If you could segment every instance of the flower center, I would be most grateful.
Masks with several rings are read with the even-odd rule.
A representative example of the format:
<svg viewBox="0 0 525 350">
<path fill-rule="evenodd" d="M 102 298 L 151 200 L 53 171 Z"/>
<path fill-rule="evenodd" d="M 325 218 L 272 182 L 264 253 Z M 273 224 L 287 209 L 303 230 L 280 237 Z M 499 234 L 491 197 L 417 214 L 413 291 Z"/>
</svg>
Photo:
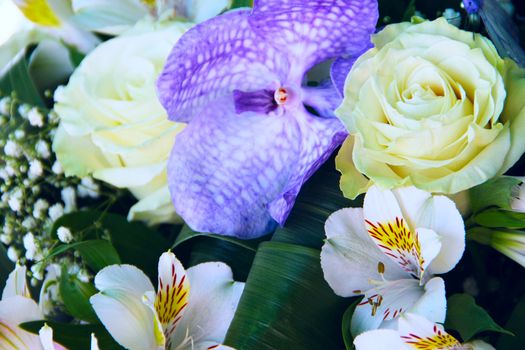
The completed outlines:
<svg viewBox="0 0 525 350">
<path fill-rule="evenodd" d="M 271 89 L 267 89 L 247 92 L 238 90 L 234 90 L 233 93 L 235 108 L 237 113 L 248 112 L 248 111 L 253 112 L 268 114 L 279 109 L 279 107 L 284 106 L 286 103 L 289 107 L 293 99 L 293 95 L 291 89 L 280 87 L 275 90 Z"/>
<path fill-rule="evenodd" d="M 277 89 L 274 94 L 274 98 L 277 104 L 280 105 L 284 105 L 288 99 L 289 95 L 287 89 L 281 87 Z"/>
</svg>

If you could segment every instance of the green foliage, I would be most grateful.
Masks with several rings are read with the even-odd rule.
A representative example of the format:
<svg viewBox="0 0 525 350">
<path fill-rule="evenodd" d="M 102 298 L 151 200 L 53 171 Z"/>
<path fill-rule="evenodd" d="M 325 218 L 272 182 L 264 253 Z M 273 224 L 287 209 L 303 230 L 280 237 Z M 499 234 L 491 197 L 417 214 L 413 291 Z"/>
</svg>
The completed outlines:
<svg viewBox="0 0 525 350">
<path fill-rule="evenodd" d="M 51 321 L 36 321 L 32 322 L 27 322 L 20 325 L 24 330 L 37 334 L 40 329 L 46 324 L 53 329 L 53 334 L 54 340 L 70 349 L 79 350 L 90 350 L 91 334 L 94 333 L 98 341 L 99 348 L 103 350 L 120 350 L 124 348 L 114 341 L 102 324 L 94 325 L 78 325 L 68 324 Z"/>
<path fill-rule="evenodd" d="M 249 7 L 253 7 L 253 0 L 233 0 L 232 6 L 231 8 Z"/>
<path fill-rule="evenodd" d="M 4 286 L 9 274 L 14 268 L 14 264 L 9 260 L 5 247 L 1 244 L 0 245 L 0 291 L 3 290 Z"/>
<path fill-rule="evenodd" d="M 113 264 L 119 264 L 120 260 L 119 255 L 109 241 L 103 240 L 89 240 L 71 244 L 60 245 L 51 250 L 47 257 L 50 258 L 64 253 L 70 250 L 76 250 L 82 257 L 87 265 L 95 272 L 97 272 L 106 266 Z"/>
<path fill-rule="evenodd" d="M 467 294 L 454 294 L 448 298 L 447 305 L 447 317 L 445 325 L 446 328 L 456 330 L 461 336 L 464 341 L 468 341 L 481 332 L 489 331 L 503 333 L 512 335 L 512 333 L 499 326 L 483 308 L 477 305 L 473 297 Z"/>
<path fill-rule="evenodd" d="M 59 288 L 60 294 L 65 306 L 69 313 L 69 314 L 78 319 L 92 323 L 98 322 L 98 319 L 88 299 L 98 291 L 96 289 L 92 284 L 79 281 L 75 276 L 68 275 L 66 267 L 63 267 L 60 279 Z"/>
<path fill-rule="evenodd" d="M 2 70 L 6 67 L 0 67 L 0 92 L 7 94 L 14 92 L 19 100 L 29 104 L 41 107 L 45 107 L 45 104 L 36 87 L 29 73 L 29 64 L 27 56 L 27 50 L 25 49 L 18 53 L 13 59 L 11 68 L 7 70 L 2 74 Z"/>
<path fill-rule="evenodd" d="M 483 211 L 480 213 L 473 216 L 473 221 L 478 224 L 485 227 L 492 228 L 525 229 L 525 213 L 513 212 L 513 211 L 497 209 L 498 208 L 492 208 Z"/>
<path fill-rule="evenodd" d="M 351 350 L 355 348 L 353 344 L 354 338 L 351 332 L 351 322 L 353 314 L 359 302 L 361 302 L 362 298 L 358 298 L 356 301 L 349 306 L 343 315 L 342 324 L 342 334 L 346 350 Z"/>
<path fill-rule="evenodd" d="M 522 348 L 525 343 L 525 297 L 522 297 L 520 301 L 514 310 L 510 318 L 506 324 L 506 329 L 514 333 L 515 336 L 503 334 L 497 344 L 497 350 L 511 350 L 518 349 Z"/>
<path fill-rule="evenodd" d="M 469 190 L 470 205 L 472 212 L 477 213 L 489 207 L 497 207 L 502 209 L 511 210 L 510 205 L 512 190 L 522 182 L 518 179 L 513 177 L 503 176 L 495 178 L 484 183 Z"/>
</svg>

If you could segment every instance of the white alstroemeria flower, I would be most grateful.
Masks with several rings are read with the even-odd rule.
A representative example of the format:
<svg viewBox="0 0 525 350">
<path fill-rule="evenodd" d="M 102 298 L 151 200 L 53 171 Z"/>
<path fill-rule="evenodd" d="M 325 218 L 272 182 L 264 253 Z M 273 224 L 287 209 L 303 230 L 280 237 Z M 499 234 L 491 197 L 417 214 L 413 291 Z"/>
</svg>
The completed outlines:
<svg viewBox="0 0 525 350">
<path fill-rule="evenodd" d="M 231 269 L 223 263 L 213 262 L 200 264 L 185 270 L 172 252 L 166 252 L 160 257 L 158 268 L 158 288 L 156 294 L 152 284 L 146 275 L 136 267 L 129 265 L 112 265 L 101 270 L 95 277 L 95 285 L 100 292 L 91 297 L 90 301 L 98 317 L 115 340 L 126 348 L 134 350 L 156 350 L 160 349 L 181 350 L 229 349 L 219 344 L 223 341 L 231 322 L 244 287 L 244 283 L 234 282 Z"/>
<path fill-rule="evenodd" d="M 112 35 L 118 35 L 135 25 L 135 23 L 148 16 L 153 16 L 159 19 L 169 19 L 177 17 L 185 18 L 192 22 L 199 23 L 215 16 L 231 6 L 232 0 L 113 0 L 110 7 L 107 4 L 107 0 L 72 0 L 76 20 L 85 28 L 89 30 Z"/>
<path fill-rule="evenodd" d="M 85 54 L 95 47 L 100 41 L 95 35 L 78 27 L 75 23 L 74 14 L 71 4 L 71 0 L 12 0 L 15 4 L 29 21 L 35 24 L 39 29 L 63 40 L 67 43 L 72 45 Z"/>
<path fill-rule="evenodd" d="M 496 350 L 491 345 L 482 341 L 474 341 L 462 344 L 455 338 L 444 331 L 443 327 L 439 324 L 434 323 L 420 316 L 411 313 L 407 313 L 400 317 L 398 324 L 398 330 L 375 330 L 366 332 L 356 337 L 354 343 L 356 350 L 411 350 L 415 349 L 428 350 Z"/>
<path fill-rule="evenodd" d="M 446 304 L 444 283 L 442 279 L 433 275 L 450 271 L 461 259 L 465 245 L 465 233 L 463 220 L 454 203 L 445 196 L 435 196 L 414 187 L 401 188 L 393 191 L 380 189 L 373 185 L 366 194 L 363 208 L 349 208 L 338 211 L 330 216 L 325 225 L 327 239 L 322 249 L 321 262 L 325 279 L 337 295 L 346 297 L 350 296 L 365 295 L 363 301 L 357 306 L 351 322 L 351 331 L 355 335 L 371 329 L 395 327 L 396 320 L 403 312 L 410 312 L 422 315 L 435 322 L 443 322 L 446 314 Z"/>
<path fill-rule="evenodd" d="M 51 328 L 46 325 L 40 329 L 39 335 L 28 332 L 17 326 L 22 323 L 44 319 L 37 304 L 30 296 L 26 281 L 26 267 L 22 266 L 16 265 L 15 269 L 11 272 L 7 280 L 0 302 L 0 349 L 20 349 L 43 350 L 65 350 L 65 348 L 58 344 L 53 342 L 53 333 Z"/>
<path fill-rule="evenodd" d="M 514 195 L 511 201 L 511 207 L 513 211 L 525 213 L 525 182 L 521 184 L 520 184 L 516 190 Z"/>
</svg>

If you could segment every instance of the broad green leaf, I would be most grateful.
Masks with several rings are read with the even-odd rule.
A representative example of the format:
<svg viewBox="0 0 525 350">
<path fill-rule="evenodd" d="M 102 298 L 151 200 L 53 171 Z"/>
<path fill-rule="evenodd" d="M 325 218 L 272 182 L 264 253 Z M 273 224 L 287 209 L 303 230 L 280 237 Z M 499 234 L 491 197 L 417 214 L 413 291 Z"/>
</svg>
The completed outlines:
<svg viewBox="0 0 525 350">
<path fill-rule="evenodd" d="M 60 295 L 69 314 L 78 319 L 89 322 L 94 323 L 98 322 L 98 319 L 88 299 L 98 291 L 96 289 L 92 284 L 79 281 L 75 276 L 68 275 L 66 266 L 64 266 L 61 274 L 59 286 Z"/>
<path fill-rule="evenodd" d="M 484 309 L 477 305 L 473 297 L 467 294 L 454 294 L 448 298 L 447 305 L 447 316 L 445 326 L 448 329 L 456 330 L 461 336 L 464 341 L 468 341 L 481 332 L 490 331 L 513 335 L 512 333 L 499 326 Z"/>
<path fill-rule="evenodd" d="M 14 264 L 9 259 L 7 255 L 7 252 L 4 245 L 0 243 L 0 291 L 4 290 L 5 283 L 7 279 L 9 274 L 14 268 Z"/>
<path fill-rule="evenodd" d="M 206 237 L 226 241 L 252 251 L 255 252 L 259 243 L 264 239 L 247 240 L 243 240 L 228 236 L 206 233 L 196 232 L 192 230 L 189 226 L 185 225 L 182 228 L 173 245 L 172 248 L 175 248 L 188 241 L 195 238 L 202 237 Z"/>
<path fill-rule="evenodd" d="M 522 348 L 525 343 L 525 297 L 523 297 L 514 309 L 513 313 L 507 323 L 505 328 L 515 334 L 515 336 L 504 334 L 501 336 L 499 341 L 497 345 L 497 350 L 513 350 Z"/>
<path fill-rule="evenodd" d="M 94 333 L 98 340 L 99 348 L 102 350 L 119 350 L 124 349 L 111 337 L 102 324 L 90 325 L 77 325 L 61 323 L 47 320 L 45 321 L 37 321 L 24 323 L 19 326 L 30 332 L 37 334 L 40 329 L 46 324 L 53 329 L 53 337 L 55 341 L 73 350 L 90 350 L 91 334 Z"/>
<path fill-rule="evenodd" d="M 511 195 L 514 188 L 520 184 L 521 180 L 514 177 L 502 176 L 501 177 L 495 178 L 484 183 L 469 190 L 470 206 L 473 213 L 477 213 L 486 208 L 492 207 L 496 207 L 508 210 L 510 210 Z"/>
<path fill-rule="evenodd" d="M 109 265 L 120 263 L 119 255 L 109 241 L 103 240 L 90 240 L 81 242 L 59 246 L 53 250 L 48 256 L 48 258 L 58 255 L 72 249 L 77 250 L 85 262 L 92 270 L 96 272 Z"/>
<path fill-rule="evenodd" d="M 363 298 L 359 298 L 349 306 L 343 315 L 342 324 L 342 334 L 346 350 L 353 350 L 354 348 L 353 342 L 354 338 L 351 333 L 351 322 L 353 314 L 358 304 Z"/>
<path fill-rule="evenodd" d="M 486 227 L 495 228 L 521 229 L 525 228 L 525 213 L 513 212 L 513 211 L 497 209 L 498 208 L 492 208 L 483 211 L 473 216 L 473 220 L 478 224 Z"/>
<path fill-rule="evenodd" d="M 225 340 L 225 344 L 243 350 L 286 349 L 340 349 L 344 347 L 340 331 L 342 318 L 345 308 L 345 299 L 336 296 L 324 280 L 319 261 L 319 250 L 280 242 L 263 242 L 257 253 L 236 313 Z"/>
<path fill-rule="evenodd" d="M 45 107 L 45 104 L 38 91 L 29 73 L 29 65 L 27 56 L 27 49 L 23 49 L 13 58 L 10 64 L 10 67 L 0 67 L 0 73 L 2 69 L 6 69 L 0 76 L 0 92 L 6 95 L 10 94 L 11 92 L 15 92 L 18 99 L 29 104 L 41 107 Z"/>
<path fill-rule="evenodd" d="M 233 0 L 231 8 L 248 7 L 253 7 L 253 0 Z"/>
</svg>

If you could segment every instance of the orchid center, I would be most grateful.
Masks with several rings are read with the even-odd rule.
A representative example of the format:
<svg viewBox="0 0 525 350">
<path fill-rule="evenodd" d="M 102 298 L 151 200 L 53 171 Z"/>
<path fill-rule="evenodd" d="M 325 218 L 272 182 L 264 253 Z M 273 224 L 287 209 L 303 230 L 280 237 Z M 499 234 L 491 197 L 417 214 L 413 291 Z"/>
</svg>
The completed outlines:
<svg viewBox="0 0 525 350">
<path fill-rule="evenodd" d="M 287 89 L 283 87 L 281 87 L 277 89 L 274 94 L 274 99 L 278 106 L 279 105 L 284 105 L 287 101 L 289 98 L 289 94 Z"/>
</svg>

